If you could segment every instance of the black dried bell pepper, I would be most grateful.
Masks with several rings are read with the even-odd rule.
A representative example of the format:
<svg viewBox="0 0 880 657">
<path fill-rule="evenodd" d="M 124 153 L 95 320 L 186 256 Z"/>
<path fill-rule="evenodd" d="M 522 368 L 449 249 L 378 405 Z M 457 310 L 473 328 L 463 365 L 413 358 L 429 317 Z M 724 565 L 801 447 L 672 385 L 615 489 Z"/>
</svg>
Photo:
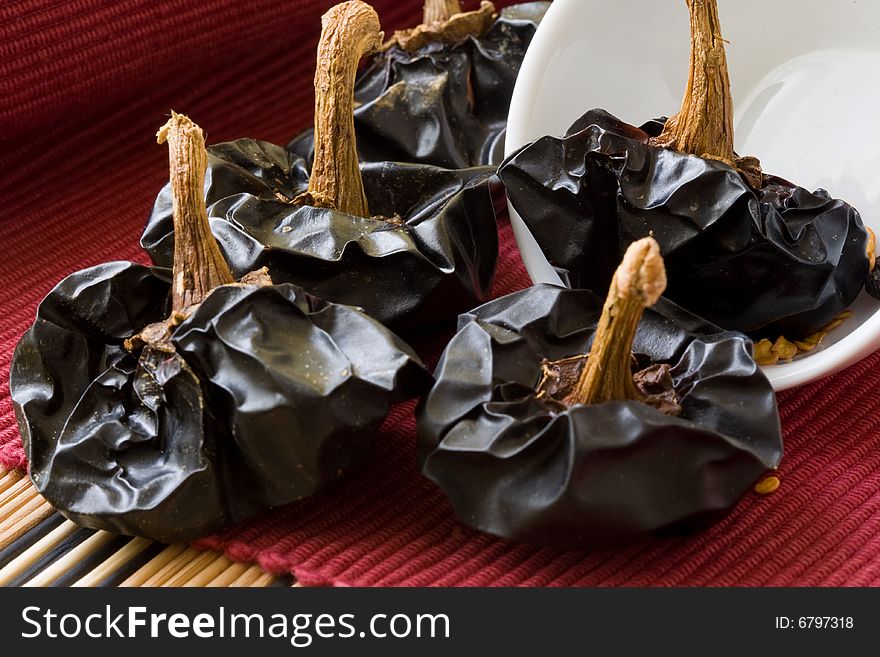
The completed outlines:
<svg viewBox="0 0 880 657">
<path fill-rule="evenodd" d="M 540 285 L 493 301 L 461 317 L 458 330 L 437 365 L 435 385 L 418 408 L 418 447 L 424 473 L 444 490 L 462 523 L 510 539 L 564 547 L 588 548 L 620 543 L 649 532 L 691 530 L 718 519 L 783 455 L 780 425 L 773 389 L 752 358 L 752 342 L 741 333 L 725 332 L 660 297 L 666 278 L 656 241 L 646 238 L 631 245 L 613 279 L 605 303 L 592 292 Z"/>
<path fill-rule="evenodd" d="M 542 137 L 511 156 L 499 171 L 513 205 L 534 234 L 551 264 L 558 268 L 571 286 L 603 289 L 610 280 L 617 259 L 629 243 L 650 234 L 660 243 L 669 274 L 668 298 L 718 325 L 759 337 L 801 339 L 816 333 L 849 306 L 861 292 L 873 262 L 867 231 L 856 209 L 820 189 L 812 193 L 776 176 L 763 174 L 756 158 L 737 156 L 733 150 L 732 104 L 725 55 L 715 0 L 689 0 L 692 36 L 691 79 L 680 113 L 671 119 L 652 120 L 640 127 L 631 126 L 602 110 L 590 110 L 572 126 L 563 138 Z"/>
<path fill-rule="evenodd" d="M 451 168 L 499 164 L 503 158 L 507 118 L 514 85 L 527 49 L 550 2 L 528 2 L 507 7 L 497 14 L 492 3 L 484 0 L 476 11 L 463 12 L 459 0 L 426 0 L 422 25 L 413 29 L 397 32 L 385 45 L 382 52 L 373 57 L 355 84 L 356 108 L 354 112 L 359 151 L 362 161 L 390 161 L 411 162 Z M 308 131 L 293 139 L 288 148 L 311 159 L 314 132 Z"/>
<path fill-rule="evenodd" d="M 169 142 L 177 242 L 173 271 L 125 262 L 107 263 L 74 273 L 57 285 L 40 305 L 35 323 L 23 336 L 12 359 L 10 387 L 34 485 L 58 511 L 82 525 L 170 542 L 195 538 L 268 509 L 305 497 L 350 472 L 364 455 L 393 403 L 420 395 L 431 379 L 413 351 L 393 333 L 355 308 L 325 302 L 290 284 L 273 285 L 264 269 L 235 282 L 212 237 L 202 199 L 207 156 L 201 130 L 185 117 L 175 114 L 158 135 Z"/>
<path fill-rule="evenodd" d="M 243 139 L 210 147 L 205 197 L 213 231 L 234 274 L 239 275 L 266 265 L 276 282 L 292 282 L 329 301 L 357 305 L 381 322 L 400 330 L 448 320 L 486 299 L 494 277 L 498 246 L 497 229 L 489 184 L 495 172 L 491 167 L 450 170 L 423 165 L 375 161 L 358 167 L 353 114 L 353 87 L 358 59 L 381 45 L 378 17 L 370 6 L 356 0 L 336 6 L 324 16 L 315 88 L 327 90 L 316 98 L 316 124 L 319 147 L 314 159 L 269 143 Z M 170 265 L 174 241 L 170 191 L 167 186 L 159 195 L 141 241 L 156 265 Z"/>
</svg>

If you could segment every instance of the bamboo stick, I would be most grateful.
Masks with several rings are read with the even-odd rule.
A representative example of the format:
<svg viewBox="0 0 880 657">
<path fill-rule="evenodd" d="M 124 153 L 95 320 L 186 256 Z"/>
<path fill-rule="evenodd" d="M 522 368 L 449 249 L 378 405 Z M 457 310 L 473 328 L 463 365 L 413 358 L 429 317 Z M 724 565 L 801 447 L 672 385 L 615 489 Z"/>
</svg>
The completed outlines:
<svg viewBox="0 0 880 657">
<path fill-rule="evenodd" d="M 119 587 L 134 587 L 145 586 L 147 582 L 169 564 L 186 551 L 187 547 L 183 544 L 174 544 L 168 546 L 152 559 L 145 564 L 121 583 Z"/>
<path fill-rule="evenodd" d="M 23 478 L 8 487 L 7 490 L 0 494 L 0 512 L 1 514 L 8 504 L 10 504 L 21 495 L 29 492 L 34 494 L 36 491 L 31 485 L 29 479 Z"/>
<path fill-rule="evenodd" d="M 138 537 L 133 539 L 91 571 L 71 585 L 74 587 L 92 587 L 97 586 L 111 576 L 118 570 L 152 544 L 148 539 Z"/>
<path fill-rule="evenodd" d="M 0 522 L 0 549 L 3 549 L 23 535 L 28 531 L 51 516 L 55 511 L 51 505 L 39 496 L 27 504 L 5 521 Z"/>
<path fill-rule="evenodd" d="M 0 524 L 4 523 L 19 512 L 19 510 L 33 504 L 36 499 L 36 507 L 43 500 L 42 496 L 33 488 L 29 488 L 24 490 L 12 499 L 8 500 L 6 504 L 0 507 Z"/>
<path fill-rule="evenodd" d="M 276 577 L 270 573 L 262 572 L 262 574 L 249 586 L 254 587 L 267 587 L 271 585 L 275 581 Z"/>
<path fill-rule="evenodd" d="M 248 587 L 253 586 L 256 581 L 265 573 L 257 564 L 251 564 L 242 575 L 230 584 L 231 587 Z"/>
<path fill-rule="evenodd" d="M 159 585 L 165 587 L 173 587 L 182 586 L 196 575 L 203 569 L 210 566 L 216 560 L 223 556 L 214 552 L 197 552 L 197 556 L 187 563 L 177 572 Z"/>
<path fill-rule="evenodd" d="M 67 573 L 71 568 L 98 550 L 117 536 L 113 533 L 101 530 L 96 532 L 80 544 L 53 562 L 38 574 L 23 584 L 24 587 L 46 587 Z"/>
<path fill-rule="evenodd" d="M 15 580 L 58 545 L 79 529 L 77 525 L 70 520 L 66 520 L 55 529 L 19 555 L 0 570 L 0 586 L 4 586 Z"/>
<path fill-rule="evenodd" d="M 235 564 L 223 554 L 219 554 L 216 559 L 207 566 L 202 569 L 187 581 L 181 584 L 184 587 L 205 587 L 216 577 Z"/>
<path fill-rule="evenodd" d="M 2 493 L 15 483 L 17 483 L 23 476 L 23 474 L 15 470 L 6 470 L 0 467 L 0 493 Z"/>
<path fill-rule="evenodd" d="M 224 570 L 212 580 L 205 584 L 206 587 L 228 587 L 233 586 L 235 581 L 239 579 L 248 569 L 251 565 L 243 563 L 234 563 Z"/>
<path fill-rule="evenodd" d="M 143 582 L 140 586 L 151 587 L 162 586 L 172 577 L 198 557 L 201 553 L 193 548 L 185 547 L 177 556 L 173 558 Z"/>
<path fill-rule="evenodd" d="M 4 519 L 0 520 L 0 532 L 10 527 L 44 507 L 48 508 L 50 513 L 54 510 L 51 506 L 41 495 L 38 494 L 21 504 L 14 512 L 8 514 Z"/>
<path fill-rule="evenodd" d="M 221 553 L 203 552 L 179 544 L 169 546 L 127 578 L 120 586 L 154 586 L 267 587 L 277 580 L 275 576 L 265 572 L 256 564 L 235 563 Z M 35 489 L 26 475 L 16 470 L 0 469 L 0 549 L 5 548 L 28 531 L 52 515 L 54 509 Z M 0 570 L 0 586 L 16 580 L 80 528 L 71 520 L 66 521 L 29 547 Z M 25 583 L 27 587 L 47 586 L 64 576 L 70 569 L 105 545 L 116 536 L 112 533 L 99 531 L 49 565 Z M 74 587 L 98 586 L 150 546 L 153 542 L 142 538 L 134 538 L 99 565 L 73 583 Z"/>
</svg>

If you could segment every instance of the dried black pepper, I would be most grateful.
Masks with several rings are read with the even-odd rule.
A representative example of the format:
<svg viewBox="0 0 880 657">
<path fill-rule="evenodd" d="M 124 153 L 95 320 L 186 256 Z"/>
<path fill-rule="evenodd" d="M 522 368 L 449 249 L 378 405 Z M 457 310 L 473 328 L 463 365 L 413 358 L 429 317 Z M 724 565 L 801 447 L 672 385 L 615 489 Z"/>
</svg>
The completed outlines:
<svg viewBox="0 0 880 657">
<path fill-rule="evenodd" d="M 384 162 L 365 163 L 358 168 L 352 109 L 355 66 L 362 54 L 381 45 L 381 34 L 375 12 L 363 2 L 347 2 L 332 9 L 324 18 L 324 32 L 318 56 L 316 118 L 320 148 L 313 160 L 309 154 L 291 152 L 269 143 L 243 139 L 210 147 L 205 197 L 213 231 L 235 276 L 266 266 L 276 282 L 292 282 L 329 301 L 356 305 L 398 331 L 454 319 L 456 314 L 485 300 L 492 284 L 497 257 L 498 240 L 490 184 L 495 170 L 491 167 L 450 170 L 425 165 Z M 169 187 L 159 194 L 141 242 L 158 266 L 170 265 L 174 239 Z M 332 39 L 332 34 L 350 31 L 346 38 Z"/>
<path fill-rule="evenodd" d="M 125 262 L 107 263 L 71 274 L 41 302 L 35 323 L 22 338 L 12 358 L 10 389 L 35 486 L 59 511 L 80 524 L 169 542 L 194 538 L 274 507 L 307 496 L 352 471 L 369 447 L 392 404 L 419 395 L 431 379 L 408 344 L 356 308 L 324 302 L 289 284 L 273 285 L 265 271 L 253 272 L 235 284 L 211 236 L 202 196 L 206 158 L 201 130 L 185 117 L 175 114 L 159 135 L 169 140 L 175 224 L 179 237 L 173 271 Z"/>
<path fill-rule="evenodd" d="M 551 262 L 573 286 L 602 289 L 608 284 L 617 259 L 630 242 L 651 234 L 660 242 L 669 274 L 668 298 L 720 326 L 775 340 L 780 334 L 795 342 L 816 333 L 850 305 L 863 288 L 872 260 L 868 234 L 856 209 L 821 190 L 812 193 L 778 177 L 763 174 L 755 158 L 740 158 L 733 150 L 732 105 L 715 0 L 689 0 L 693 46 L 689 84 L 681 110 L 674 118 L 650 121 L 638 129 L 601 110 L 590 110 L 560 139 L 544 137 L 518 151 L 501 166 L 500 175 L 510 198 Z"/>
<path fill-rule="evenodd" d="M 499 164 L 503 158 L 507 118 L 514 86 L 523 59 L 534 34 L 550 2 L 530 2 L 506 7 L 496 16 L 490 2 L 482 2 L 479 10 L 462 14 L 459 2 L 445 3 L 438 14 L 427 0 L 423 25 L 406 33 L 399 33 L 387 43 L 384 52 L 375 56 L 358 79 L 355 89 L 357 105 L 354 114 L 360 156 L 363 161 L 389 161 L 412 162 L 452 168 Z M 311 160 L 313 134 L 309 131 L 292 140 L 290 148 Z M 451 34 L 443 34 L 450 16 L 472 16 L 474 20 L 462 30 L 453 29 Z"/>
<path fill-rule="evenodd" d="M 435 386 L 418 407 L 419 456 L 425 474 L 443 489 L 464 524 L 507 538 L 541 544 L 582 548 L 616 544 L 649 532 L 690 530 L 716 520 L 782 458 L 782 437 L 772 386 L 751 358 L 751 342 L 741 333 L 725 332 L 662 298 L 646 310 L 662 291 L 662 263 L 656 243 L 649 239 L 634 243 L 619 270 L 605 303 L 591 292 L 541 285 L 497 299 L 461 317 L 458 330 L 437 366 Z"/>
</svg>

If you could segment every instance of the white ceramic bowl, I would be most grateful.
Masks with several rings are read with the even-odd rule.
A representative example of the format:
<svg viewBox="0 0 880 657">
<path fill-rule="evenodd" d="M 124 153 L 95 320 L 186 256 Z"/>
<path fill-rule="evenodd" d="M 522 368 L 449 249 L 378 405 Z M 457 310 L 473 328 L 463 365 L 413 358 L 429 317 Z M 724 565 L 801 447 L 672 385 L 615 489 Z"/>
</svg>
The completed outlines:
<svg viewBox="0 0 880 657">
<path fill-rule="evenodd" d="M 866 224 L 880 234 L 880 20 L 880 2 L 873 0 L 838 2 L 818 0 L 718 0 L 727 51 L 735 108 L 735 140 L 738 153 L 758 156 L 765 170 L 812 190 L 820 186 L 859 209 Z M 635 125 L 657 116 L 674 114 L 679 108 L 687 76 L 689 53 L 688 11 L 684 0 L 554 0 L 525 58 L 512 100 L 507 133 L 507 153 L 542 135 L 560 135 L 585 111 L 598 106 Z M 776 391 L 812 381 L 854 363 L 880 347 L 880 304 L 863 293 L 851 309 L 856 314 L 825 338 L 822 347 L 793 361 L 764 368 Z M 513 227 L 527 269 L 534 282 L 561 283 L 524 224 L 511 207 Z"/>
</svg>

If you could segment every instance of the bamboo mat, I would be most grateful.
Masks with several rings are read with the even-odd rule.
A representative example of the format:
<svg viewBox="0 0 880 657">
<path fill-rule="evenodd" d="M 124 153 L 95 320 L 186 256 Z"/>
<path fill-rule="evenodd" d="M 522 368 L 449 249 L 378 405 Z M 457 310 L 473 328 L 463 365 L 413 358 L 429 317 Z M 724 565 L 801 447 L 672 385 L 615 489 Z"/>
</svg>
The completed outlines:
<svg viewBox="0 0 880 657">
<path fill-rule="evenodd" d="M 258 565 L 237 563 L 218 552 L 197 550 L 184 544 L 163 545 L 144 539 L 117 535 L 110 532 L 81 528 L 55 511 L 32 486 L 30 480 L 20 472 L 0 469 L 0 586 L 19 586 L 32 587 L 55 586 L 90 587 L 101 586 L 244 587 L 297 586 L 290 577 L 280 577 L 266 573 Z"/>
</svg>

